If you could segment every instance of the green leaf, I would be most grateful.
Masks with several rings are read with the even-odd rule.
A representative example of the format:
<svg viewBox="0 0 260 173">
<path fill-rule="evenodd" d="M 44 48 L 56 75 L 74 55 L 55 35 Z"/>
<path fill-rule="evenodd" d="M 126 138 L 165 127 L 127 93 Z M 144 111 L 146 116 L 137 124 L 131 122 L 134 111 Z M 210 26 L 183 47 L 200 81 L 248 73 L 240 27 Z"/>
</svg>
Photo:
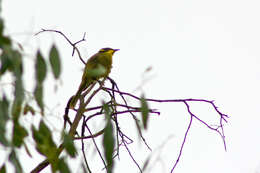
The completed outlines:
<svg viewBox="0 0 260 173">
<path fill-rule="evenodd" d="M 0 35 L 2 35 L 4 30 L 4 22 L 2 18 L 0 18 Z M 1 4 L 0 3 L 0 5 L 1 5 Z"/>
<path fill-rule="evenodd" d="M 42 121 L 41 120 L 39 127 L 39 132 L 44 135 L 47 137 L 45 138 L 48 138 L 52 136 L 52 134 L 47 125 Z"/>
<path fill-rule="evenodd" d="M 5 131 L 6 133 L 5 127 L 2 126 L 2 122 L 1 124 L 0 131 L 1 131 L 0 136 L 0 143 L 5 146 L 9 146 L 9 142 L 7 140 L 5 136 Z"/>
<path fill-rule="evenodd" d="M 106 126 L 104 130 L 103 141 L 104 152 L 107 163 L 107 167 L 108 173 L 112 173 L 113 171 L 113 165 L 114 167 L 113 158 L 113 154 L 115 143 L 115 141 L 113 133 L 113 126 L 111 120 L 112 109 L 111 108 L 108 104 L 103 104 L 103 107 L 105 114 L 107 122 Z"/>
<path fill-rule="evenodd" d="M 74 145 L 73 139 L 70 135 L 66 134 L 64 134 L 64 141 L 63 145 L 68 154 L 72 157 L 75 157 L 77 153 L 76 150 L 75 146 Z"/>
<path fill-rule="evenodd" d="M 12 57 L 10 57 L 14 67 L 14 74 L 16 78 L 21 78 L 23 71 L 22 57 L 20 53 L 19 52 L 15 50 L 11 50 L 11 54 L 10 56 Z"/>
<path fill-rule="evenodd" d="M 4 94 L 3 99 L 4 100 L 0 100 L 0 132 L 1 130 L 0 137 L 0 143 L 4 145 L 4 146 L 8 146 L 9 145 L 7 140 L 5 136 L 6 129 L 6 125 L 7 121 L 9 118 L 8 110 L 9 108 L 9 103 Z"/>
<path fill-rule="evenodd" d="M 0 75 L 4 74 L 8 69 L 11 72 L 13 72 L 16 78 L 21 78 L 23 71 L 22 58 L 21 54 L 17 51 L 12 49 L 11 45 L 9 46 L 3 46 L 2 50 L 3 52 L 1 56 L 0 57 L 1 63 Z"/>
<path fill-rule="evenodd" d="M 104 103 L 103 105 L 103 109 L 105 113 L 107 121 L 108 120 L 112 119 L 111 118 L 112 109 L 111 108 L 108 104 Z"/>
<path fill-rule="evenodd" d="M 10 38 L 3 35 L 4 28 L 5 26 L 4 27 L 4 22 L 2 18 L 0 18 L 0 48 L 4 49 L 3 48 L 3 47 L 8 45 L 9 47 L 11 45 L 11 41 Z"/>
<path fill-rule="evenodd" d="M 17 120 L 19 117 L 21 111 L 22 105 L 24 98 L 24 91 L 22 75 L 23 71 L 23 68 L 21 54 L 17 51 L 11 50 L 11 48 L 7 48 L 4 50 L 6 54 L 6 58 L 10 58 L 8 59 L 12 62 L 11 65 L 7 68 L 11 68 L 14 75 L 15 81 L 15 86 L 14 99 L 12 107 L 12 113 L 14 120 Z"/>
<path fill-rule="evenodd" d="M 64 160 L 64 158 L 60 158 L 58 161 L 58 170 L 62 173 L 70 173 L 71 172 L 68 166 L 68 165 Z"/>
<path fill-rule="evenodd" d="M 22 80 L 21 78 L 16 78 L 15 85 L 15 97 L 12 107 L 12 111 L 13 119 L 16 120 L 19 118 L 22 108 L 22 105 L 24 97 L 24 92 Z"/>
<path fill-rule="evenodd" d="M 6 168 L 5 164 L 1 166 L 3 167 L 0 168 L 0 173 L 6 173 Z"/>
<path fill-rule="evenodd" d="M 29 135 L 28 134 L 28 133 L 26 129 L 19 124 L 19 121 L 14 121 L 13 132 L 13 136 L 12 141 L 13 145 L 17 147 L 21 147 L 21 146 L 24 142 L 24 138 Z"/>
<path fill-rule="evenodd" d="M 32 127 L 33 137 L 34 141 L 38 144 L 39 143 L 40 144 L 45 143 L 42 141 L 44 141 L 43 137 L 37 129 L 33 126 Z"/>
<path fill-rule="evenodd" d="M 4 45 L 11 45 L 11 41 L 10 38 L 2 35 L 0 35 L 0 48 L 4 48 L 3 44 Z"/>
<path fill-rule="evenodd" d="M 40 52 L 39 50 L 37 53 L 36 66 L 35 64 L 36 77 L 37 83 L 34 91 L 34 95 L 37 103 L 41 110 L 42 115 L 44 114 L 44 110 L 43 95 L 43 82 L 46 77 L 47 69 L 45 61 Z"/>
<path fill-rule="evenodd" d="M 15 100 L 17 100 L 17 102 L 22 103 L 24 98 L 24 91 L 23 82 L 21 78 L 16 78 L 15 85 Z"/>
<path fill-rule="evenodd" d="M 13 165 L 15 169 L 15 172 L 18 173 L 22 173 L 23 171 L 19 160 L 18 159 L 14 150 L 13 149 L 9 155 L 9 160 Z"/>
<path fill-rule="evenodd" d="M 149 109 L 148 104 L 143 94 L 141 97 L 141 106 L 140 110 L 142 115 L 142 120 L 144 128 L 144 129 L 148 129 L 147 128 L 149 113 Z"/>
<path fill-rule="evenodd" d="M 9 103 L 5 95 L 4 95 L 2 100 L 0 100 L 0 123 L 2 122 L 6 122 L 9 118 L 8 110 L 9 106 Z"/>
<path fill-rule="evenodd" d="M 107 124 L 104 131 L 103 141 L 103 145 L 105 154 L 105 156 L 107 163 L 107 167 L 108 171 L 106 172 L 111 173 L 112 173 L 113 167 L 114 166 L 113 159 L 113 153 L 114 149 L 115 141 L 113 133 L 113 126 L 110 118 L 107 122 Z"/>
<path fill-rule="evenodd" d="M 43 88 L 41 84 L 37 84 L 35 89 L 34 92 L 34 96 L 39 107 L 40 107 L 42 114 L 43 115 L 44 110 L 43 95 Z"/>
<path fill-rule="evenodd" d="M 55 79 L 58 79 L 60 75 L 61 71 L 61 66 L 60 57 L 56 47 L 54 46 L 56 45 L 53 45 L 50 52 L 49 59 L 51 66 L 52 71 L 54 75 Z"/>
<path fill-rule="evenodd" d="M 42 84 L 44 80 L 46 77 L 47 72 L 47 68 L 46 63 L 42 55 L 41 54 L 39 50 L 37 53 L 36 65 L 35 66 L 36 75 L 36 79 L 39 84 Z"/>
<path fill-rule="evenodd" d="M 11 55 L 9 54 L 11 54 L 7 47 L 6 46 L 3 50 L 3 54 L 0 57 L 1 62 L 0 75 L 4 74 L 7 70 L 12 71 L 13 71 L 14 67 L 13 68 L 13 63 L 10 57 Z"/>
<path fill-rule="evenodd" d="M 48 127 L 47 127 L 43 121 L 41 121 L 39 126 L 39 130 L 36 130 L 34 126 L 32 127 L 33 137 L 33 138 L 36 143 L 36 148 L 38 152 L 47 157 L 51 164 L 53 164 L 57 161 L 58 157 L 58 149 L 52 138 L 52 136 L 51 132 Z"/>
</svg>

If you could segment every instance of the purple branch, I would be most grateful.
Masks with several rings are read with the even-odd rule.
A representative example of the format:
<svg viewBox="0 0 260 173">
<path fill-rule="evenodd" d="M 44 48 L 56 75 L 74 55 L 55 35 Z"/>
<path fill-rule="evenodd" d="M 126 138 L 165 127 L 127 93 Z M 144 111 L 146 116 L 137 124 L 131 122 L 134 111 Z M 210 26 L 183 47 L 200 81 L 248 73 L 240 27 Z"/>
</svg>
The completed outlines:
<svg viewBox="0 0 260 173">
<path fill-rule="evenodd" d="M 141 173 L 142 171 L 142 170 L 137 162 L 132 155 L 130 150 L 129 149 L 125 140 L 124 139 L 125 135 L 120 132 L 119 131 L 119 135 L 120 135 L 122 139 L 122 143 L 123 145 L 126 149 L 129 155 L 138 168 Z"/>
<path fill-rule="evenodd" d="M 191 117 L 189 124 L 185 133 L 179 153 L 176 161 L 171 171 L 172 173 L 179 161 L 182 154 L 182 153 L 186 139 L 192 123 L 193 118 L 197 119 L 197 120 L 203 124 L 208 128 L 211 130 L 216 131 L 221 137 L 222 138 L 225 150 L 226 152 L 226 144 L 224 132 L 223 123 L 227 123 L 227 120 L 225 119 L 229 118 L 228 115 L 221 113 L 218 108 L 214 103 L 214 101 L 211 101 L 203 99 L 195 99 L 189 98 L 191 99 L 172 99 L 168 100 L 152 99 L 146 99 L 146 101 L 153 102 L 163 103 L 170 102 L 181 102 L 185 104 L 187 108 L 187 110 Z M 194 114 L 191 112 L 189 102 L 204 102 L 210 104 L 218 114 L 220 117 L 219 121 L 219 125 L 216 126 L 218 127 L 214 127 L 210 125 L 206 122 L 199 118 Z M 107 90 L 118 93 L 120 96 L 125 95 L 133 98 L 139 100 L 141 100 L 142 99 L 132 94 L 124 92 L 121 92 L 121 91 L 108 88 L 103 88 L 106 90 Z M 220 131 L 219 129 L 220 127 Z"/>
<path fill-rule="evenodd" d="M 190 130 L 193 118 L 193 114 L 190 110 L 189 105 L 188 106 L 187 102 L 184 102 L 190 115 L 190 121 L 184 136 L 184 139 L 183 139 L 181 147 L 176 161 L 174 164 L 173 168 L 171 169 L 171 173 L 173 172 L 177 165 L 179 161 L 182 154 L 182 153 L 184 146 L 184 145 L 186 141 L 186 139 L 188 135 L 189 130 Z"/>
</svg>

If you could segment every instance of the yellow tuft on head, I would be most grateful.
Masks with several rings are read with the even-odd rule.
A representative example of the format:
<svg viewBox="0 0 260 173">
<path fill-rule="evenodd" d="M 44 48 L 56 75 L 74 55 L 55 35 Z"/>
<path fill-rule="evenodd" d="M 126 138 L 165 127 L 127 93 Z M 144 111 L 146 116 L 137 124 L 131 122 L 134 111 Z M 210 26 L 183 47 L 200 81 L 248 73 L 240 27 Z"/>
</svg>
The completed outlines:
<svg viewBox="0 0 260 173">
<path fill-rule="evenodd" d="M 99 50 L 99 53 L 103 53 L 112 54 L 113 56 L 114 52 L 115 52 L 119 50 L 119 49 L 105 48 L 103 48 Z"/>
</svg>

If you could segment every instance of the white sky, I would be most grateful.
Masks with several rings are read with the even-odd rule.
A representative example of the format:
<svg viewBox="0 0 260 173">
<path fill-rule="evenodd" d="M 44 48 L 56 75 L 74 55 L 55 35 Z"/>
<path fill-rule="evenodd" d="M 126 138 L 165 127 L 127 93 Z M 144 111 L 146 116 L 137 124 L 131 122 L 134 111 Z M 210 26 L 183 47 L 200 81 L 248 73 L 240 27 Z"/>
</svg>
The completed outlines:
<svg viewBox="0 0 260 173">
<path fill-rule="evenodd" d="M 213 132 L 198 123 L 194 122 L 178 166 L 174 172 L 179 173 L 193 172 L 206 173 L 232 173 L 255 173 L 260 170 L 260 135 L 259 131 L 260 113 L 259 105 L 260 71 L 260 24 L 259 20 L 260 12 L 260 2 L 256 0 L 225 0 L 213 1 L 209 0 L 185 1 L 155 0 L 131 1 L 109 0 L 86 1 L 50 0 L 41 1 L 29 0 L 9 0 L 3 2 L 2 15 L 6 20 L 7 32 L 18 42 L 25 45 L 25 51 L 30 52 L 39 46 L 45 54 L 54 40 L 62 54 L 63 66 L 62 86 L 59 93 L 50 101 L 49 106 L 60 103 L 57 111 L 62 115 L 64 105 L 69 97 L 75 93 L 81 78 L 81 74 L 83 66 L 77 58 L 71 58 L 71 47 L 61 37 L 54 34 L 46 33 L 34 38 L 33 34 L 42 28 L 62 30 L 73 41 L 79 40 L 86 31 L 86 43 L 81 43 L 80 48 L 84 56 L 88 57 L 103 47 L 121 48 L 115 55 L 111 77 L 116 80 L 121 89 L 128 92 L 132 92 L 141 84 L 143 70 L 152 65 L 151 79 L 143 88 L 147 97 L 166 99 L 189 98 L 202 98 L 214 100 L 222 112 L 230 115 L 229 122 L 225 128 L 227 147 L 227 152 L 225 152 L 221 138 Z M 161 111 L 161 115 L 152 119 L 146 139 L 150 145 L 154 149 L 163 143 L 169 136 L 173 135 L 160 154 L 163 164 L 157 163 L 149 172 L 169 172 L 175 161 L 189 118 L 184 105 L 179 104 L 159 104 L 153 105 Z M 215 118 L 215 113 L 206 105 L 195 104 L 192 108 L 199 117 Z M 117 164 L 116 173 L 126 169 L 130 172 L 139 172 L 127 156 Z M 144 160 L 148 152 L 143 146 L 140 152 L 135 152 L 141 142 L 137 141 L 131 147 L 134 155 L 138 161 Z M 39 161 L 34 157 L 36 161 L 25 168 L 31 170 Z M 124 128 L 129 129 L 132 124 L 125 123 Z M 134 93 L 139 95 L 140 91 Z"/>
</svg>

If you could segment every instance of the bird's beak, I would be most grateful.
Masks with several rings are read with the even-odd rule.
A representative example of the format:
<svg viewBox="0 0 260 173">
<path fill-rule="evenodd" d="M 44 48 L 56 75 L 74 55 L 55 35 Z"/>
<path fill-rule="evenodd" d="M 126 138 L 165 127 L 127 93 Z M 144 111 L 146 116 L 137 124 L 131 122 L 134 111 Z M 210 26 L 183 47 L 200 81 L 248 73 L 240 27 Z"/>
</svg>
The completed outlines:
<svg viewBox="0 0 260 173">
<path fill-rule="evenodd" d="M 114 49 L 113 48 L 114 52 L 121 50 L 119 49 Z"/>
</svg>

